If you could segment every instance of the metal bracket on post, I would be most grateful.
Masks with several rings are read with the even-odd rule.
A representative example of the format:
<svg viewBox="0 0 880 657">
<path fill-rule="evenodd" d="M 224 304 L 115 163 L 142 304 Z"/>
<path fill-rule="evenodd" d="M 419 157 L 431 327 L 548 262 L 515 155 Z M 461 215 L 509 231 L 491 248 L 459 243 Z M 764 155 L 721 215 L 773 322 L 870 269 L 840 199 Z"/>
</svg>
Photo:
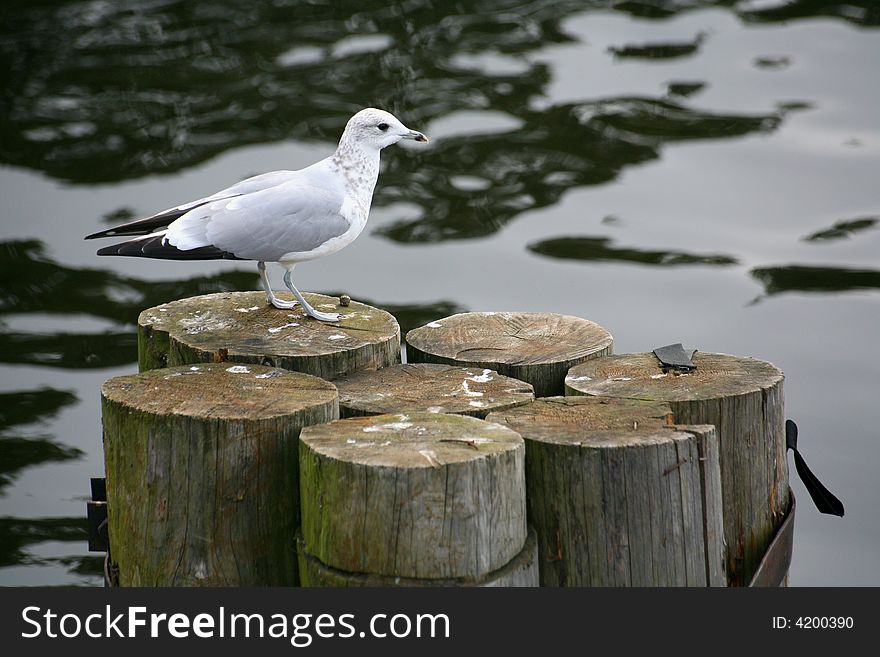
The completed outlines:
<svg viewBox="0 0 880 657">
<path fill-rule="evenodd" d="M 786 585 L 787 577 L 791 562 L 793 549 L 794 520 L 796 507 L 794 494 L 790 491 L 791 504 L 787 516 L 775 534 L 750 582 L 748 587 L 780 587 Z"/>
<path fill-rule="evenodd" d="M 91 500 L 87 501 L 88 549 L 92 552 L 106 552 L 104 560 L 104 584 L 108 587 L 118 586 L 118 568 L 112 563 L 109 538 L 106 484 L 105 478 L 91 478 Z"/>
<path fill-rule="evenodd" d="M 91 478 L 91 500 L 87 502 L 88 534 L 88 550 L 94 552 L 109 552 L 109 542 L 107 518 L 106 480 L 102 478 Z"/>
</svg>

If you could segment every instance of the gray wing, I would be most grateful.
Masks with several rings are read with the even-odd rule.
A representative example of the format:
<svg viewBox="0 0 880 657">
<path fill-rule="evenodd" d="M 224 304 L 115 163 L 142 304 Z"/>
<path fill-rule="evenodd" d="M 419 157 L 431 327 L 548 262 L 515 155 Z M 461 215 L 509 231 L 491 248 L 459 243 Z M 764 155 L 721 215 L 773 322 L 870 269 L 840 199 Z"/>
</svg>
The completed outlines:
<svg viewBox="0 0 880 657">
<path fill-rule="evenodd" d="M 296 179 L 277 186 L 245 195 L 211 202 L 193 209 L 170 225 L 165 235 L 167 242 L 181 251 L 211 246 L 241 259 L 277 261 L 287 253 L 311 251 L 331 239 L 343 235 L 350 227 L 350 222 L 340 213 L 345 194 L 335 185 L 315 186 Z"/>
<path fill-rule="evenodd" d="M 117 236 L 124 236 L 147 235 L 166 227 L 171 223 L 193 209 L 216 200 L 220 200 L 251 193 L 272 187 L 283 183 L 295 177 L 297 171 L 280 170 L 254 176 L 239 182 L 210 196 L 198 199 L 173 208 L 162 211 L 151 216 L 90 234 L 85 239 L 92 239 Z"/>
</svg>

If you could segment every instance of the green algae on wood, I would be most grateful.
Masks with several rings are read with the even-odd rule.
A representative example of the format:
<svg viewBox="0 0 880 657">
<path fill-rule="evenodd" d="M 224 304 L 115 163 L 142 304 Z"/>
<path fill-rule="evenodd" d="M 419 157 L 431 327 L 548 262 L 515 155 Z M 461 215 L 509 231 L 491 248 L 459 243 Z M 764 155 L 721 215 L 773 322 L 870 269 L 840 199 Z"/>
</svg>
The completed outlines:
<svg viewBox="0 0 880 657">
<path fill-rule="evenodd" d="M 503 410 L 527 403 L 535 398 L 531 384 L 501 375 L 488 369 L 424 363 L 394 365 L 375 371 L 365 371 L 335 380 L 340 396 L 340 417 L 362 416 L 398 412 L 404 413 L 427 412 L 457 414 L 483 418 L 490 412 Z"/>
<path fill-rule="evenodd" d="M 471 417 L 433 413 L 411 413 L 349 418 L 303 430 L 300 445 L 300 474 L 302 509 L 302 535 L 310 554 L 328 567 L 351 573 L 423 579 L 478 578 L 504 566 L 522 550 L 526 536 L 526 512 L 523 440 L 512 430 Z"/>
<path fill-rule="evenodd" d="M 300 308 L 281 310 L 269 305 L 262 292 L 229 292 L 187 298 L 147 309 L 139 315 L 138 325 L 139 366 L 141 371 L 167 366 L 223 361 L 262 364 L 311 374 L 329 380 L 358 371 L 380 368 L 400 362 L 400 329 L 394 317 L 385 311 L 355 302 L 340 307 L 338 298 L 306 293 L 305 298 L 319 310 L 337 312 L 343 315 L 337 323 L 325 323 L 306 316 Z"/>
<path fill-rule="evenodd" d="M 301 429 L 307 425 L 331 421 L 338 417 L 338 398 L 335 386 L 316 377 L 265 366 L 224 363 L 175 367 L 110 379 L 102 386 L 102 414 L 107 485 L 110 545 L 122 586 L 193 586 L 294 585 L 297 579 L 293 537 L 298 521 L 297 443 Z"/>
<path fill-rule="evenodd" d="M 513 409 L 490 414 L 487 419 L 517 431 L 525 439 L 528 516 L 538 535 L 541 586 L 725 586 L 719 466 L 714 427 L 673 426 L 671 408 L 663 403 L 583 397 L 549 397 Z"/>
<path fill-rule="evenodd" d="M 727 571 L 732 585 L 742 586 L 748 583 L 790 507 L 784 424 L 783 372 L 770 363 L 752 358 L 698 351 L 693 358 L 697 370 L 686 374 L 665 373 L 652 353 L 625 354 L 590 361 L 574 367 L 566 378 L 566 394 L 620 397 L 669 402 L 677 424 L 713 424 L 717 429 L 720 451 L 724 515 L 724 530 L 727 549 Z"/>
<path fill-rule="evenodd" d="M 612 335 L 598 324 L 582 318 L 552 313 L 501 312 L 473 312 L 458 314 L 435 321 L 408 332 L 406 339 L 408 361 L 440 363 L 486 368 L 531 384 L 537 397 L 563 394 L 563 378 L 572 366 L 590 359 L 610 354 L 612 350 Z"/>
<path fill-rule="evenodd" d="M 359 573 L 351 573 L 328 567 L 310 554 L 301 536 L 297 540 L 301 587 L 342 587 L 349 588 L 372 587 L 477 587 L 485 588 L 494 587 L 535 587 L 539 586 L 537 542 L 534 530 L 529 529 L 525 543 L 521 551 L 502 567 L 477 578 L 453 578 L 421 579 L 392 576 L 384 576 Z"/>
</svg>

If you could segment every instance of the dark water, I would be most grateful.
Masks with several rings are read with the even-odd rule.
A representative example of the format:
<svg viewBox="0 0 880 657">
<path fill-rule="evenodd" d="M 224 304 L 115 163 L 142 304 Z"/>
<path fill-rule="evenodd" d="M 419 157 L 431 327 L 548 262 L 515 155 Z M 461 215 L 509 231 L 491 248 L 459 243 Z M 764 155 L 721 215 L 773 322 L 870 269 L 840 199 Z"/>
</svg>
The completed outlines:
<svg viewBox="0 0 880 657">
<path fill-rule="evenodd" d="M 433 138 L 428 148 L 393 147 L 385 151 L 370 226 L 345 252 L 296 270 L 300 289 L 346 293 L 396 313 L 404 330 L 459 310 L 542 310 L 587 316 L 612 330 L 618 352 L 647 350 L 669 342 L 772 360 L 786 371 L 787 414 L 801 426 L 800 446 L 811 466 L 848 505 L 843 521 L 814 513 L 802 488 L 792 572 L 793 584 L 879 584 L 880 448 L 873 411 L 880 388 L 880 131 L 877 109 L 880 104 L 880 4 L 872 0 L 624 0 L 505 2 L 224 2 L 7 0 L 0 7 L 0 106 L 0 584 L 100 584 L 100 559 L 85 552 L 83 515 L 89 477 L 102 473 L 98 388 L 104 379 L 136 369 L 133 324 L 140 309 L 179 297 L 222 290 L 257 289 L 257 276 L 251 263 L 170 263 L 99 259 L 81 237 L 106 225 L 205 195 L 255 172 L 304 166 L 330 153 L 349 115 L 365 105 L 382 106 Z"/>
</svg>

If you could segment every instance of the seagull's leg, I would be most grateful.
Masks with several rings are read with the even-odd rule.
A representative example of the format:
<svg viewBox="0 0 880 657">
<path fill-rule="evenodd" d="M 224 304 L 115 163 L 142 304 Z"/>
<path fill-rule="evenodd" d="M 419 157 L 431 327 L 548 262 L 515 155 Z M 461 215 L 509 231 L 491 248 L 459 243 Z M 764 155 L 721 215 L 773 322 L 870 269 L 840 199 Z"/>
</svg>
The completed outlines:
<svg viewBox="0 0 880 657">
<path fill-rule="evenodd" d="M 296 287 L 292 284 L 291 277 L 292 266 L 284 274 L 283 279 L 287 287 L 294 295 L 307 314 L 312 317 L 321 321 L 331 322 L 335 322 L 339 320 L 341 314 L 335 313 L 325 313 L 315 310 L 303 297 Z"/>
<path fill-rule="evenodd" d="M 267 274 L 265 261 L 258 261 L 258 268 L 260 277 L 263 287 L 266 292 L 268 302 L 275 307 L 281 309 L 289 309 L 293 308 L 297 305 L 296 301 L 289 302 L 278 299 L 274 294 Z"/>
</svg>

